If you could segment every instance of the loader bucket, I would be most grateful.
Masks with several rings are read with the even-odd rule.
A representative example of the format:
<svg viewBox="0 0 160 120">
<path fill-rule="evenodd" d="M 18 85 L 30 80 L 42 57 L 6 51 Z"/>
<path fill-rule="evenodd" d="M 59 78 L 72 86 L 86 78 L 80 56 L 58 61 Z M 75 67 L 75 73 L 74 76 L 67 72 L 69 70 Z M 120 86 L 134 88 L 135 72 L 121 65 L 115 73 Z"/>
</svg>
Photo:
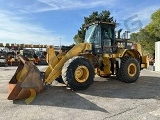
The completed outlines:
<svg viewBox="0 0 160 120">
<path fill-rule="evenodd" d="M 21 60 L 16 71 L 14 75 L 9 82 L 8 91 L 9 94 L 8 99 L 10 100 L 14 100 L 27 98 L 29 99 L 30 97 L 30 103 L 32 98 L 32 100 L 33 100 L 37 93 L 41 92 L 42 91 L 44 86 L 42 81 L 41 79 L 41 75 L 39 70 L 32 61 L 29 61 L 24 58 L 25 57 L 19 56 L 20 60 Z"/>
</svg>

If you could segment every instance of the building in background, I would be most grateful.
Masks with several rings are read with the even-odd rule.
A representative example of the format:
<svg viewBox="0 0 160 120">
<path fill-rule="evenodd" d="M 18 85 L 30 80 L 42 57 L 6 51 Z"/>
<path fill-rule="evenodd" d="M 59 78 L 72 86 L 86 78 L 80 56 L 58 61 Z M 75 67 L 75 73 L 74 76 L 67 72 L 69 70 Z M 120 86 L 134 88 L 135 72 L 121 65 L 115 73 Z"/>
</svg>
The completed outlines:
<svg viewBox="0 0 160 120">
<path fill-rule="evenodd" d="M 155 71 L 159 71 L 160 73 L 160 41 L 159 41 L 155 43 L 155 66 L 154 64 L 155 68 Z"/>
</svg>

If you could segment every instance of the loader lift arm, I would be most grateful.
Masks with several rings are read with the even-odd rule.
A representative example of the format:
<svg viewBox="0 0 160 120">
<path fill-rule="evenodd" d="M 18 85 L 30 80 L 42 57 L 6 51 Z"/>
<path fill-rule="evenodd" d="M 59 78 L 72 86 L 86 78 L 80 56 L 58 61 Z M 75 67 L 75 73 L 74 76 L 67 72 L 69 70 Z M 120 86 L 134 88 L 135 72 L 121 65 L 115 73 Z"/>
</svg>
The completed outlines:
<svg viewBox="0 0 160 120">
<path fill-rule="evenodd" d="M 57 56 L 55 54 L 54 49 L 53 47 L 49 47 L 47 50 L 48 55 L 47 53 L 47 55 L 48 67 L 45 72 L 45 84 L 51 84 L 53 81 L 54 80 L 60 76 L 61 74 L 62 68 L 65 62 L 71 58 L 79 55 L 79 54 L 84 52 L 85 51 L 91 50 L 91 46 L 92 48 L 91 44 L 87 43 L 81 43 L 75 46 L 64 55 L 63 51 L 62 53 L 61 53 Z M 59 61 L 59 58 L 58 57 L 60 57 L 63 56 Z"/>
</svg>

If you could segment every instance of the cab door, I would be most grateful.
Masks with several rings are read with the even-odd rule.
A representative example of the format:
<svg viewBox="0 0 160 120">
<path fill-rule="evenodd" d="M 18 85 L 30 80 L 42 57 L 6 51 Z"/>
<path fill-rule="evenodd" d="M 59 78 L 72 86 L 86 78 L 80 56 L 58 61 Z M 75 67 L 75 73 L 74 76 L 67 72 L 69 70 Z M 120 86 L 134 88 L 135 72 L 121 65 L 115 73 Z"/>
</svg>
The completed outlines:
<svg viewBox="0 0 160 120">
<path fill-rule="evenodd" d="M 101 27 L 102 26 L 98 25 L 97 26 L 95 29 L 94 33 L 92 37 L 93 41 L 92 39 L 92 46 L 93 48 L 92 49 L 94 54 L 102 54 L 103 52 L 102 46 L 101 35 Z"/>
<path fill-rule="evenodd" d="M 108 25 L 102 25 L 101 29 L 102 33 L 101 31 L 102 45 L 103 53 L 113 53 L 114 39 L 114 28 L 112 26 Z"/>
</svg>

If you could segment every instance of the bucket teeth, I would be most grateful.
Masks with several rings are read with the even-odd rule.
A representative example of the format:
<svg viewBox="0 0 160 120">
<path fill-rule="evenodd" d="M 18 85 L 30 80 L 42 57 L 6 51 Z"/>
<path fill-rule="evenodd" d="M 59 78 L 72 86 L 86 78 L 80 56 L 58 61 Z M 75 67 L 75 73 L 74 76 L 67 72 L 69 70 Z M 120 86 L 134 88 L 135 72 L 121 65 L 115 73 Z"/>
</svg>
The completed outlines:
<svg viewBox="0 0 160 120">
<path fill-rule="evenodd" d="M 42 91 L 44 86 L 42 81 L 39 69 L 35 66 L 33 62 L 31 61 L 23 60 L 25 59 L 21 56 L 20 55 L 21 60 L 17 69 L 14 75 L 10 81 L 9 82 L 8 90 L 9 94 L 8 99 L 11 100 L 23 99 L 27 98 L 26 101 L 28 103 L 29 103 L 33 100 L 37 93 L 41 92 Z"/>
</svg>

